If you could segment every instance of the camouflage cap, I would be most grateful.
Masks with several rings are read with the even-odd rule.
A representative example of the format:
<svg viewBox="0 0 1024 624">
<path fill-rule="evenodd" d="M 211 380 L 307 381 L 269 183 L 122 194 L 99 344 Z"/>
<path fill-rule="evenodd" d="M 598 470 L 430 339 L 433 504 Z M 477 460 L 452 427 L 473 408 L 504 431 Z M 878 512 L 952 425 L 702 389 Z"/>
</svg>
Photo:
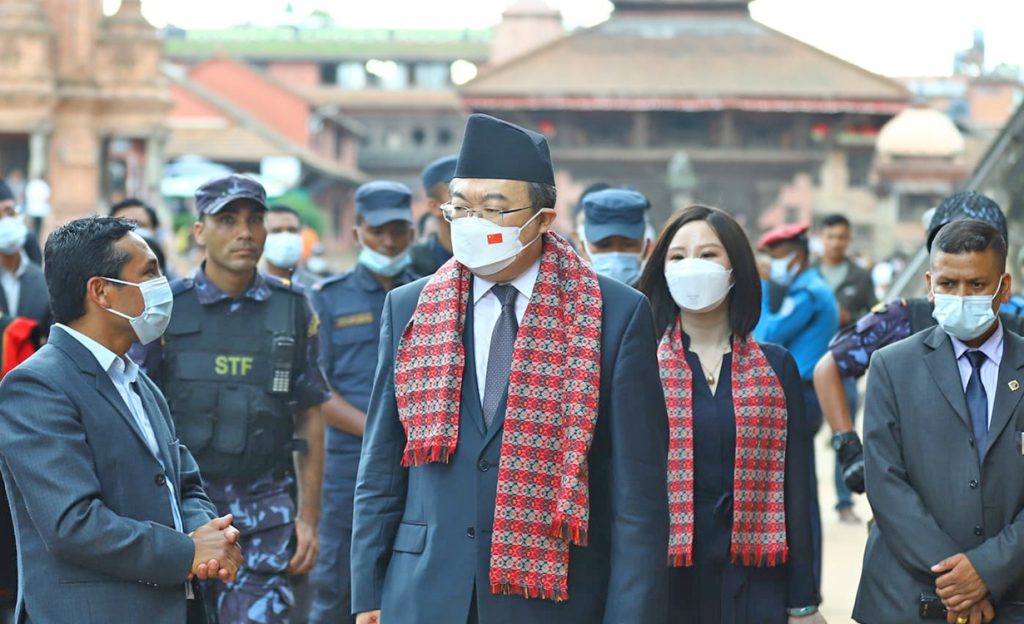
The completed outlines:
<svg viewBox="0 0 1024 624">
<path fill-rule="evenodd" d="M 967 218 L 980 220 L 989 223 L 998 229 L 1008 244 L 1007 224 L 1005 216 L 997 203 L 983 194 L 973 191 L 962 191 L 949 196 L 937 207 L 928 227 L 926 247 L 930 253 L 932 243 L 938 232 L 943 226 L 951 222 Z"/>
</svg>

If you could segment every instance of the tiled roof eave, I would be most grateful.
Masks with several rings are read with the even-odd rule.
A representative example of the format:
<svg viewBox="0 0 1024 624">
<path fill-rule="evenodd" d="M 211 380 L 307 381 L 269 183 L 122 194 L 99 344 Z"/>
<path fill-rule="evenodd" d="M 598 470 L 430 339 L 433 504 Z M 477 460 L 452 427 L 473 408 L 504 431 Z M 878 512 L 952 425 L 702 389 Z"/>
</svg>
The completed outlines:
<svg viewBox="0 0 1024 624">
<path fill-rule="evenodd" d="M 777 98 L 759 97 L 697 97 L 655 96 L 647 97 L 551 96 L 545 95 L 533 96 L 477 95 L 463 95 L 463 103 L 474 110 L 555 110 L 598 111 L 687 111 L 691 112 L 729 110 L 765 112 L 812 113 L 848 113 L 894 115 L 903 110 L 907 105 L 907 101 L 900 99 L 803 98 L 781 97 Z"/>
</svg>

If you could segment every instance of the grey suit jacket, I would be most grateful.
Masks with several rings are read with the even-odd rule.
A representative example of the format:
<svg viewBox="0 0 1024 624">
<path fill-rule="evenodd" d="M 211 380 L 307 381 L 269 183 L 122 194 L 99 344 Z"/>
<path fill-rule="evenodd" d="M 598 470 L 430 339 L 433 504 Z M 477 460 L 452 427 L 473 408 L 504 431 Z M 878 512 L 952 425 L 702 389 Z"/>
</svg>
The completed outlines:
<svg viewBox="0 0 1024 624">
<path fill-rule="evenodd" d="M 33 263 L 29 262 L 20 280 L 20 290 L 18 306 L 18 316 L 33 319 L 42 325 L 44 337 L 50 322 L 50 311 L 47 286 L 42 268 Z M 8 307 L 4 291 L 0 287 L 0 309 L 6 313 Z"/>
<path fill-rule="evenodd" d="M 600 277 L 603 300 L 599 413 L 588 462 L 590 493 L 589 546 L 570 549 L 568 601 L 560 602 L 491 594 L 488 571 L 505 408 L 501 406 L 489 428 L 484 426 L 472 354 L 472 319 L 467 319 L 464 340 L 467 353 L 460 414 L 459 447 L 447 463 L 402 468 L 401 459 L 406 440 L 395 402 L 393 364 L 398 341 L 413 312 L 426 279 L 396 289 L 388 295 L 381 320 L 380 357 L 371 398 L 356 488 L 352 552 L 353 608 L 358 612 L 382 608 L 382 620 L 390 624 L 465 623 L 475 594 L 481 622 L 492 624 L 592 624 L 631 623 L 661 624 L 666 621 L 668 581 L 667 554 L 668 524 L 666 475 L 667 419 L 656 357 L 656 342 L 650 306 L 640 293 L 616 281 Z"/>
<path fill-rule="evenodd" d="M 179 497 L 186 533 L 213 519 L 217 511 L 202 489 L 198 467 L 189 453 L 177 440 L 166 402 L 152 381 L 140 373 L 138 388 L 158 441 L 160 458 L 151 453 L 131 415 L 108 376 L 88 350 L 59 327 L 53 331 L 48 344 L 0 381 L 0 464 L 10 500 L 17 539 L 19 572 L 18 618 L 36 622 L 106 623 L 145 617 L 148 624 L 181 624 L 186 621 L 185 581 L 192 564 L 194 545 L 185 533 L 176 531 L 164 479 L 172 479 Z"/>
<path fill-rule="evenodd" d="M 867 495 L 877 521 L 868 539 L 854 615 L 857 622 L 902 624 L 918 620 L 918 601 L 922 592 L 934 593 L 935 576 L 929 568 L 953 554 L 965 553 L 990 590 L 999 622 L 1024 622 L 1024 460 L 1020 443 L 1024 425 L 1024 338 L 1006 331 L 987 449 L 980 463 L 950 337 L 937 326 L 876 352 L 870 365 L 865 408 L 864 435 Z"/>
</svg>

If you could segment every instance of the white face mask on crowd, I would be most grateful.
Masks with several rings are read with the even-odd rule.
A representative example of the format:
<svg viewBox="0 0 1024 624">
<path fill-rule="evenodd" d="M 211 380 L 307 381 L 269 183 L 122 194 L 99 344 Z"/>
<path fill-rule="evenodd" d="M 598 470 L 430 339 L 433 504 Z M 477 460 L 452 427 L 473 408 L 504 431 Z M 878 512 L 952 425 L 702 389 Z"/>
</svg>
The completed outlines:
<svg viewBox="0 0 1024 624">
<path fill-rule="evenodd" d="M 162 336 L 169 323 L 173 306 L 173 293 L 165 276 L 161 276 L 141 283 L 128 282 L 112 278 L 102 278 L 108 281 L 122 285 L 138 287 L 142 293 L 144 304 L 144 310 L 140 315 L 133 317 L 108 307 L 108 311 L 129 321 L 141 344 L 149 344 Z"/>
<path fill-rule="evenodd" d="M 521 226 L 502 226 L 474 215 L 451 220 L 451 235 L 454 258 L 474 273 L 483 276 L 494 275 L 511 265 L 522 250 L 536 242 L 540 237 L 540 233 L 528 243 L 523 244 L 520 239 L 521 232 L 541 214 L 540 210 Z"/>
<path fill-rule="evenodd" d="M 732 287 L 731 275 L 732 271 L 717 263 L 699 258 L 687 258 L 669 264 L 665 270 L 666 281 L 673 299 L 679 307 L 690 312 L 700 313 L 714 309 L 724 301 Z"/>
<path fill-rule="evenodd" d="M 0 253 L 9 254 L 13 254 L 23 247 L 27 237 L 28 229 L 22 216 L 11 216 L 9 217 L 0 218 Z"/>
<path fill-rule="evenodd" d="M 795 271 L 789 267 L 798 254 L 795 251 L 785 257 L 781 258 L 773 258 L 770 262 L 770 280 L 783 286 L 787 286 L 791 285 L 795 276 Z"/>
<path fill-rule="evenodd" d="M 302 236 L 294 232 L 281 231 L 269 234 L 266 238 L 264 249 L 264 256 L 268 262 L 276 267 L 290 269 L 296 267 L 302 256 L 303 244 Z"/>
<path fill-rule="evenodd" d="M 990 328 L 997 318 L 993 307 L 993 302 L 1000 292 L 1003 280 L 1001 276 L 996 291 L 993 295 L 964 296 L 935 293 L 933 286 L 932 293 L 934 300 L 933 318 L 946 333 L 963 341 L 968 341 L 977 338 Z"/>
</svg>

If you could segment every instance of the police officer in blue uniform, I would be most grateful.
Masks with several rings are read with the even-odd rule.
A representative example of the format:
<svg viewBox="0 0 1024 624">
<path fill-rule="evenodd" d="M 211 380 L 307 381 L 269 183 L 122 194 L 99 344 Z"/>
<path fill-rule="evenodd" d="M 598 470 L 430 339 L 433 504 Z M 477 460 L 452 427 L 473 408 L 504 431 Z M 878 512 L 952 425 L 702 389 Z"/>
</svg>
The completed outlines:
<svg viewBox="0 0 1024 624">
<path fill-rule="evenodd" d="M 810 454 L 811 478 L 811 528 L 815 552 L 815 585 L 820 591 L 822 546 L 821 522 L 815 469 L 813 437 L 822 423 L 822 413 L 813 388 L 813 371 L 818 360 L 827 350 L 830 339 L 839 328 L 839 309 L 831 288 L 818 271 L 809 264 L 808 225 L 794 224 L 777 228 L 767 233 L 760 241 L 759 248 L 771 257 L 771 281 L 790 289 L 778 310 L 771 311 L 767 297 L 763 298 L 761 319 L 754 331 L 756 341 L 774 343 L 787 348 L 796 360 L 804 386 L 805 409 L 810 437 L 804 441 Z"/>
<path fill-rule="evenodd" d="M 247 176 L 233 175 L 209 181 L 195 192 L 199 219 L 192 230 L 197 241 L 206 247 L 206 258 L 190 278 L 173 282 L 174 302 L 172 319 L 159 348 L 155 378 L 159 379 L 182 442 L 191 448 L 203 474 L 205 489 L 221 514 L 232 513 L 246 547 L 246 558 L 235 584 L 204 587 L 208 604 L 214 604 L 221 624 L 287 624 L 293 599 L 287 575 L 307 573 L 314 565 L 319 550 L 317 533 L 323 465 L 323 420 L 320 407 L 330 395 L 318 364 L 318 321 L 299 286 L 256 271 L 267 234 L 265 222 L 266 195 L 262 185 Z"/>
<path fill-rule="evenodd" d="M 631 286 L 635 285 L 639 279 L 649 246 L 645 213 L 650 204 L 645 196 L 634 190 L 610 188 L 587 194 L 582 200 L 584 217 L 583 228 L 583 245 L 595 271 Z"/>
<path fill-rule="evenodd" d="M 387 292 L 420 277 L 409 269 L 410 257 L 408 250 L 413 238 L 411 192 L 402 184 L 379 181 L 363 185 L 356 192 L 356 235 L 362 247 L 357 264 L 351 271 L 325 281 L 313 290 L 313 306 L 325 324 L 321 336 L 321 363 L 331 385 L 332 397 L 324 409 L 327 426 L 327 450 L 321 526 L 322 543 L 321 556 L 311 576 L 314 598 L 310 619 L 311 624 L 335 624 L 354 621 L 351 611 L 350 564 L 354 488 L 361 448 L 362 436 L 378 354 L 381 312 Z"/>
<path fill-rule="evenodd" d="M 449 184 L 454 176 L 458 155 L 454 154 L 437 159 L 426 166 L 422 172 L 421 179 L 426 196 L 429 211 L 437 225 L 437 231 L 431 234 L 424 239 L 413 244 L 410 250 L 412 261 L 412 270 L 423 276 L 432 274 L 452 256 L 451 227 L 441 213 L 441 206 L 450 201 Z"/>
</svg>

